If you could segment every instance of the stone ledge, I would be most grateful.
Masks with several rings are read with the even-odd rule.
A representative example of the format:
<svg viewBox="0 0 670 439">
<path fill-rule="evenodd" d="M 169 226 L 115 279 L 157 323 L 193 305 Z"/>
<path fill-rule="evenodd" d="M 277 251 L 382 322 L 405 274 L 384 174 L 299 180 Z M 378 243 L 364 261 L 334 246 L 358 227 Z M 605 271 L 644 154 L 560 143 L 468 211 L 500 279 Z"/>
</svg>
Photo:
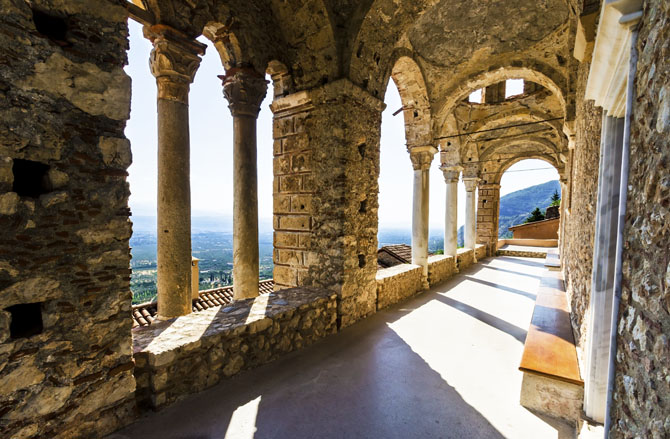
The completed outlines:
<svg viewBox="0 0 670 439">
<path fill-rule="evenodd" d="M 337 296 L 327 291 L 314 288 L 292 288 L 251 299 L 237 301 L 225 307 L 218 307 L 133 330 L 135 369 L 137 384 L 136 396 L 140 407 L 159 408 L 188 394 L 197 392 L 214 385 L 222 379 L 273 360 L 281 355 L 303 347 L 337 331 Z"/>
</svg>

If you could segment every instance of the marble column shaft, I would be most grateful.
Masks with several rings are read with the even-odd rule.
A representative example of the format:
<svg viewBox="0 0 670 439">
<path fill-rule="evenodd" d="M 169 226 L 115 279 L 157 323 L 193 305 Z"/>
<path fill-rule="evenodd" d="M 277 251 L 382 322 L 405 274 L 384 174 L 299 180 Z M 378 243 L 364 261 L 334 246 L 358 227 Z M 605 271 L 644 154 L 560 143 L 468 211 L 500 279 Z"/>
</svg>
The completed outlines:
<svg viewBox="0 0 670 439">
<path fill-rule="evenodd" d="M 424 287 L 428 288 L 428 249 L 429 227 L 429 172 L 432 161 L 437 149 L 431 146 L 415 147 L 409 148 L 410 152 L 410 158 L 414 169 L 413 190 L 412 240 L 412 264 L 421 266 L 423 270 Z"/>
<path fill-rule="evenodd" d="M 444 254 L 457 257 L 458 235 L 458 228 L 457 224 L 458 214 L 458 180 L 460 171 L 456 169 L 444 168 L 442 169 L 444 176 L 446 185 L 445 208 L 444 250 Z"/>
<path fill-rule="evenodd" d="M 584 410 L 588 417 L 604 423 L 606 413 L 607 381 L 610 365 L 609 360 L 612 323 L 612 308 L 614 296 L 615 264 L 618 227 L 618 217 L 624 119 L 611 117 L 604 113 L 602 129 L 596 213 L 596 231 L 595 236 L 589 313 L 590 323 L 587 342 Z"/>
<path fill-rule="evenodd" d="M 161 320 L 188 314 L 192 311 L 191 272 L 191 220 L 189 120 L 188 97 L 189 89 L 200 63 L 200 55 L 204 54 L 205 46 L 195 41 L 185 39 L 176 32 L 165 26 L 144 27 L 144 35 L 152 41 L 154 48 L 151 53 L 150 62 L 151 71 L 156 78 L 158 90 L 158 147 L 157 222 L 157 268 L 158 314 Z"/>
<path fill-rule="evenodd" d="M 222 77 L 224 94 L 229 103 L 229 108 L 234 119 L 233 146 L 233 293 L 235 300 L 259 296 L 258 198 L 257 191 L 257 152 L 256 123 L 261 104 L 267 92 L 267 82 L 262 75 L 251 69 L 235 69 Z"/>
<path fill-rule="evenodd" d="M 465 185 L 466 193 L 466 208 L 465 219 L 464 242 L 464 247 L 474 249 L 476 248 L 476 199 L 475 195 L 479 178 L 462 178 Z"/>
</svg>

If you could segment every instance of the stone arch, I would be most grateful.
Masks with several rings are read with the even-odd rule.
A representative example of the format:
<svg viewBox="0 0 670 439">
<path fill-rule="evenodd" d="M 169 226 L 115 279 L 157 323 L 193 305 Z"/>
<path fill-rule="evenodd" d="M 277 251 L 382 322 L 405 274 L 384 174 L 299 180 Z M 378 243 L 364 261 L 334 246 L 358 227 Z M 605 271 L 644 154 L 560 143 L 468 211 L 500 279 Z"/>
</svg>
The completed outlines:
<svg viewBox="0 0 670 439">
<path fill-rule="evenodd" d="M 465 75 L 465 79 L 446 92 L 443 101 L 437 105 L 438 109 L 435 112 L 439 128 L 438 132 L 442 134 L 446 133 L 448 117 L 460 102 L 467 98 L 472 91 L 509 79 L 522 79 L 539 84 L 553 93 L 559 101 L 563 114 L 567 119 L 566 108 L 566 97 L 568 93 L 567 80 L 562 74 L 548 65 L 530 60 L 532 61 L 512 61 L 504 65 L 493 66 L 486 70 L 481 70 Z"/>
<path fill-rule="evenodd" d="M 271 77 L 273 88 L 273 99 L 290 94 L 294 91 L 294 86 L 292 78 L 287 66 L 283 62 L 276 60 L 270 60 L 266 69 L 266 73 Z"/>
<path fill-rule="evenodd" d="M 332 13 L 324 0 L 272 0 L 271 4 L 272 12 L 279 30 L 286 42 L 286 64 L 291 73 L 295 87 L 301 90 L 317 86 L 334 80 L 340 77 L 340 55 L 336 38 L 334 33 L 336 29 Z"/>
<path fill-rule="evenodd" d="M 409 2 L 399 2 L 395 0 L 365 0 L 357 10 L 354 19 L 349 47 L 343 55 L 343 74 L 348 77 L 356 84 L 367 90 L 373 95 L 383 99 L 387 77 L 386 72 L 389 65 L 393 65 L 393 50 L 406 32 L 425 11 L 439 2 L 439 0 L 416 0 Z"/>
<path fill-rule="evenodd" d="M 530 160 L 534 159 L 543 161 L 547 163 L 553 167 L 558 172 L 560 177 L 562 171 L 562 167 L 558 166 L 558 162 L 552 157 L 548 155 L 544 154 L 531 154 L 529 155 L 525 155 L 512 158 L 503 163 L 499 168 L 496 174 L 492 183 L 496 184 L 500 184 L 503 175 L 509 168 L 515 164 L 525 160 Z"/>
<path fill-rule="evenodd" d="M 500 139 L 486 145 L 481 144 L 490 141 L 495 137 L 495 132 L 485 131 L 500 126 L 519 125 L 528 122 L 538 122 L 550 119 L 547 114 L 537 113 L 524 113 L 521 108 L 507 113 L 497 114 L 479 121 L 473 126 L 468 128 L 474 131 L 484 131 L 477 133 L 465 135 L 461 141 L 461 156 L 465 159 L 467 152 L 473 148 L 477 151 L 477 155 L 483 157 L 491 154 L 496 148 L 524 144 L 534 143 L 550 149 L 554 153 L 558 154 L 562 149 L 560 144 L 565 140 L 561 130 L 562 120 L 538 123 L 535 130 L 525 133 L 523 131 L 513 135 L 518 137 L 513 140 Z M 558 145 L 549 139 L 549 136 L 558 139 Z M 523 127 L 516 127 L 511 126 L 510 130 L 523 129 Z M 468 156 L 474 156 L 471 152 Z M 544 132 L 538 133 L 539 129 Z"/>
<path fill-rule="evenodd" d="M 250 64 L 249 60 L 245 58 L 240 42 L 236 35 L 229 27 L 222 23 L 218 22 L 208 22 L 204 27 L 202 33 L 205 37 L 213 43 L 220 57 L 223 67 L 227 70 L 237 67 Z"/>
<path fill-rule="evenodd" d="M 397 88 L 401 98 L 405 125 L 405 135 L 408 148 L 433 144 L 433 137 L 431 127 L 431 113 L 425 80 L 419 65 L 410 57 L 402 55 L 396 60 L 391 71 L 391 76 Z"/>
</svg>

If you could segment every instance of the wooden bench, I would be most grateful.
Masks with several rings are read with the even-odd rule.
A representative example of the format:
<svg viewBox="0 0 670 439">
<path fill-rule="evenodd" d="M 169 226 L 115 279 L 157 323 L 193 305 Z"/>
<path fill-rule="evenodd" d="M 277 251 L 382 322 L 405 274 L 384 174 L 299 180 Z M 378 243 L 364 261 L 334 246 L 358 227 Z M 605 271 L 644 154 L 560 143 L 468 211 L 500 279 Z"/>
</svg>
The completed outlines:
<svg viewBox="0 0 670 439">
<path fill-rule="evenodd" d="M 561 273 L 557 271 L 547 271 L 542 278 L 538 292 L 531 322 L 524 345 L 523 355 L 519 369 L 524 373 L 521 394 L 521 405 L 551 416 L 575 421 L 579 419 L 582 407 L 584 382 L 581 378 L 567 301 Z"/>
</svg>

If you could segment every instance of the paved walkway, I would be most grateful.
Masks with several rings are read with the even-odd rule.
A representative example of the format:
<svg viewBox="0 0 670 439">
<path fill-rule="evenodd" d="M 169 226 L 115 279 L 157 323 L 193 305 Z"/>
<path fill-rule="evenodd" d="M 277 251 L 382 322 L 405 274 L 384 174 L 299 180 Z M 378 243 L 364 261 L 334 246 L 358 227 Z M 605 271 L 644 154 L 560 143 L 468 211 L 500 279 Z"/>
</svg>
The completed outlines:
<svg viewBox="0 0 670 439">
<path fill-rule="evenodd" d="M 519 405 L 521 377 L 518 367 L 540 277 L 544 269 L 541 259 L 500 257 L 485 260 L 459 274 L 446 283 L 396 307 L 381 312 L 315 345 L 188 398 L 157 413 L 149 415 L 108 439 L 188 438 L 193 439 L 242 438 L 375 438 L 493 438 L 564 439 L 573 437 L 565 425 L 535 415 Z"/>
</svg>

